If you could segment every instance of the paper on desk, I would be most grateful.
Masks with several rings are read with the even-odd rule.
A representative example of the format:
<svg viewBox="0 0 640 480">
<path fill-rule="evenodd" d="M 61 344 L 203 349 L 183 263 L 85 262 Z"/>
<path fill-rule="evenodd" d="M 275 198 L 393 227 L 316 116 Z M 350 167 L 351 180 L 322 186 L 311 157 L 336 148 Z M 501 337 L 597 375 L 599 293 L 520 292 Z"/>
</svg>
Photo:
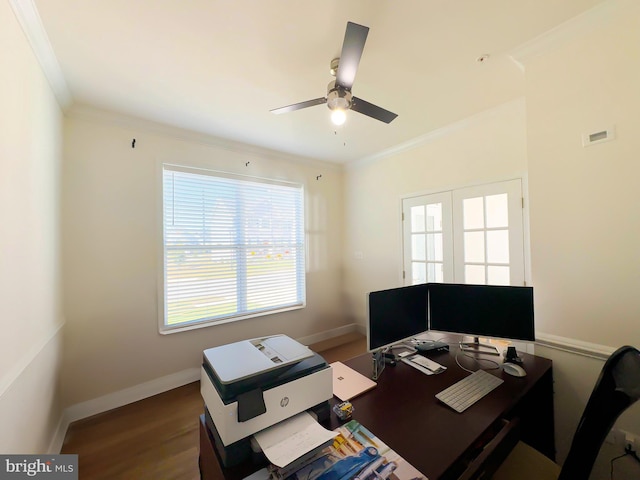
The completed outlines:
<svg viewBox="0 0 640 480">
<path fill-rule="evenodd" d="M 324 428 L 306 412 L 303 412 L 255 434 L 255 438 L 268 460 L 277 467 L 284 467 L 315 448 L 320 446 L 338 435 L 337 432 L 330 431 Z"/>
</svg>

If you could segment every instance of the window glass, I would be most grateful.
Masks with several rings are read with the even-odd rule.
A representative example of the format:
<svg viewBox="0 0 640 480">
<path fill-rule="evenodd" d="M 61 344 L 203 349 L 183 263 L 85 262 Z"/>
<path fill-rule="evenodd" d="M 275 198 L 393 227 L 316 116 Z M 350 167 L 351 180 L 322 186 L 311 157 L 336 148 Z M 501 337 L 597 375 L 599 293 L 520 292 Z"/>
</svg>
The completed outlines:
<svg viewBox="0 0 640 480">
<path fill-rule="evenodd" d="M 247 178 L 179 167 L 165 166 L 163 170 L 163 246 L 164 258 L 162 331 L 198 324 L 220 323 L 305 306 L 305 288 L 303 191 L 301 186 Z"/>
<path fill-rule="evenodd" d="M 525 285 L 525 264 L 524 225 L 522 193 L 522 184 L 520 178 L 507 181 L 474 186 L 406 198 L 402 201 L 403 219 L 411 219 L 403 222 L 403 261 L 405 282 L 420 283 L 426 281 L 510 285 Z"/>
<path fill-rule="evenodd" d="M 487 269 L 488 284 L 493 285 L 503 285 L 508 286 L 510 281 L 510 268 L 507 266 L 488 266 Z"/>
<path fill-rule="evenodd" d="M 465 263 L 479 263 L 485 261 L 485 243 L 484 232 L 480 231 L 481 232 L 465 232 L 464 237 L 464 259 Z"/>
<path fill-rule="evenodd" d="M 494 231 L 487 231 L 486 235 L 487 251 L 487 263 L 502 263 L 509 264 L 509 234 L 508 230 L 496 230 Z"/>
<path fill-rule="evenodd" d="M 425 225 L 425 207 L 423 205 L 411 207 L 411 232 L 423 232 L 426 230 Z"/>
<path fill-rule="evenodd" d="M 472 284 L 486 284 L 485 273 L 485 267 L 481 265 L 465 265 L 465 283 Z"/>
<path fill-rule="evenodd" d="M 479 229 L 484 228 L 485 224 L 484 219 L 484 212 L 483 197 L 478 197 L 476 198 L 468 198 L 463 200 L 464 230 L 475 229 Z"/>
<path fill-rule="evenodd" d="M 487 222 L 487 228 L 493 228 L 508 227 L 508 197 L 506 193 L 505 194 L 491 195 L 485 197 L 487 216 L 486 214 Z"/>
</svg>

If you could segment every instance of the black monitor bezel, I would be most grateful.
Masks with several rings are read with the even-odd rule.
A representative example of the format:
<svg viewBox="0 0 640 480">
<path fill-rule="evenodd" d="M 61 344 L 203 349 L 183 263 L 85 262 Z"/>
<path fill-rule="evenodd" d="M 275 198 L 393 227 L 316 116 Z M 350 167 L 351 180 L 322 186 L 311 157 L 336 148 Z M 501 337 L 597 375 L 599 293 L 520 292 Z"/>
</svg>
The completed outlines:
<svg viewBox="0 0 640 480">
<path fill-rule="evenodd" d="M 429 330 L 437 332 L 505 340 L 514 340 L 524 342 L 535 342 L 535 324 L 533 287 L 526 286 L 485 285 L 450 283 L 430 283 L 428 291 L 429 297 L 427 304 L 428 312 L 428 322 Z M 529 293 L 530 303 L 527 298 L 527 304 L 530 304 L 530 316 L 523 317 L 518 320 L 519 328 L 502 330 L 498 328 L 477 327 L 477 321 L 474 327 L 468 323 L 464 326 L 460 326 L 460 323 L 454 324 L 441 322 L 434 327 L 432 323 L 432 312 L 431 293 L 441 288 L 458 290 L 461 295 L 478 294 L 485 292 L 493 293 L 498 291 L 505 292 L 509 291 L 520 294 Z"/>
<path fill-rule="evenodd" d="M 366 329 L 367 351 L 370 352 L 376 352 L 388 348 L 406 341 L 428 331 L 427 305 L 428 297 L 428 283 L 413 285 L 388 289 L 369 292 L 366 297 L 367 301 L 367 322 Z M 385 294 L 393 292 L 398 293 L 403 290 L 407 290 L 409 289 L 424 290 L 424 318 L 423 329 L 419 331 L 416 329 L 409 335 L 395 338 L 386 343 L 372 347 L 371 343 L 372 339 L 371 332 L 371 295 Z"/>
</svg>

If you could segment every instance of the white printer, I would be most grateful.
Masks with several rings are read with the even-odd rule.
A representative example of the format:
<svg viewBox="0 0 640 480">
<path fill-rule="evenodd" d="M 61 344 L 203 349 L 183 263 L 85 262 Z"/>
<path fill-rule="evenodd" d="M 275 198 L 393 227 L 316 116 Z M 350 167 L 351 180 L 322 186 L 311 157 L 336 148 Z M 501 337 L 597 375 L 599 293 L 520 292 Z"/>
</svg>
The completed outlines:
<svg viewBox="0 0 640 480">
<path fill-rule="evenodd" d="M 330 409 L 328 400 L 333 397 L 331 368 L 322 357 L 303 345 L 285 335 L 275 335 L 242 341 L 208 349 L 203 352 L 203 362 L 201 372 L 201 394 L 204 400 L 207 425 L 214 438 L 216 448 L 224 465 L 228 467 L 245 461 L 251 454 L 250 439 L 253 434 L 303 411 L 309 410 L 314 412 L 320 422 L 329 417 Z"/>
</svg>

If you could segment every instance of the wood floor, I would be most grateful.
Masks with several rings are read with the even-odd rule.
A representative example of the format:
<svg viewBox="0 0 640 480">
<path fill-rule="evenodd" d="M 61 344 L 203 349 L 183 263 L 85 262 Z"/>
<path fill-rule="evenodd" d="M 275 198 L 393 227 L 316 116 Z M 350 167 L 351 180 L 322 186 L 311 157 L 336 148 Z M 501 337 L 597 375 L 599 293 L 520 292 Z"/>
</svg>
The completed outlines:
<svg viewBox="0 0 640 480">
<path fill-rule="evenodd" d="M 69 426 L 61 452 L 79 454 L 79 478 L 83 480 L 104 479 L 194 480 L 199 479 L 198 460 L 198 419 L 204 408 L 199 389 L 199 381 L 114 410 L 75 422 Z M 320 352 L 328 363 L 349 359 L 366 351 L 366 340 L 356 333 L 310 346 L 314 351 Z"/>
</svg>

